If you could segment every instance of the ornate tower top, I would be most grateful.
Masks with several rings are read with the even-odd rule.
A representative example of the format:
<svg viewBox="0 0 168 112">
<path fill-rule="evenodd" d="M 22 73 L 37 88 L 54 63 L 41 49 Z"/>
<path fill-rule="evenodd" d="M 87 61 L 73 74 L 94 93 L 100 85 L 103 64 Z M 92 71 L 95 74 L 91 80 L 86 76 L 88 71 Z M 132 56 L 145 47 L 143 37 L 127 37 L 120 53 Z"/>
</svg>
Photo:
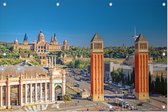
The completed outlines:
<svg viewBox="0 0 168 112">
<path fill-rule="evenodd" d="M 52 45 L 58 44 L 56 37 L 56 35 L 55 33 L 53 37 L 51 37 L 51 38 L 50 44 L 54 44 Z"/>
<path fill-rule="evenodd" d="M 24 39 L 24 41 L 28 41 L 28 37 L 26 32 L 25 34 Z"/>
<path fill-rule="evenodd" d="M 97 32 L 93 37 L 90 42 L 90 46 L 91 52 L 103 52 L 103 41 L 99 36 Z"/>
<path fill-rule="evenodd" d="M 54 36 L 53 41 L 57 42 L 56 35 L 55 33 Z"/>
<path fill-rule="evenodd" d="M 42 32 L 41 30 L 38 36 L 38 42 L 43 41 L 45 41 L 44 34 Z"/>
<path fill-rule="evenodd" d="M 139 34 L 138 38 L 134 41 L 137 42 L 141 42 L 139 41 L 143 42 L 141 41 L 147 41 L 142 34 Z"/>
<path fill-rule="evenodd" d="M 148 52 L 148 42 L 141 33 L 135 41 L 135 52 Z"/>
<path fill-rule="evenodd" d="M 96 33 L 95 34 L 91 40 L 91 42 L 95 42 L 102 41 L 102 40 L 99 35 L 100 34 Z"/>
<path fill-rule="evenodd" d="M 23 41 L 23 44 L 28 44 L 28 37 L 26 33 L 25 34 Z"/>
</svg>

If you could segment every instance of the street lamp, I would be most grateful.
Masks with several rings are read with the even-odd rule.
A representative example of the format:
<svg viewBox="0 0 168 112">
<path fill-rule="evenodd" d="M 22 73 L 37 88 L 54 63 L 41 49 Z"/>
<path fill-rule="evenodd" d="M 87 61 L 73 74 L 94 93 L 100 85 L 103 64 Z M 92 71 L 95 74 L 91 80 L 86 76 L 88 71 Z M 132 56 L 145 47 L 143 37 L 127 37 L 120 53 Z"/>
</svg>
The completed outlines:
<svg viewBox="0 0 168 112">
<path fill-rule="evenodd" d="M 110 105 L 109 108 L 110 110 L 109 111 L 113 110 L 112 109 L 112 105 Z"/>
<path fill-rule="evenodd" d="M 165 109 L 165 105 L 162 105 L 162 109 L 164 110 Z"/>
<path fill-rule="evenodd" d="M 123 107 L 124 98 L 123 100 L 124 95 L 124 92 L 121 93 L 123 93 L 122 98 L 122 109 Z"/>
<path fill-rule="evenodd" d="M 4 58 L 6 55 L 6 53 L 3 53 Z"/>
</svg>

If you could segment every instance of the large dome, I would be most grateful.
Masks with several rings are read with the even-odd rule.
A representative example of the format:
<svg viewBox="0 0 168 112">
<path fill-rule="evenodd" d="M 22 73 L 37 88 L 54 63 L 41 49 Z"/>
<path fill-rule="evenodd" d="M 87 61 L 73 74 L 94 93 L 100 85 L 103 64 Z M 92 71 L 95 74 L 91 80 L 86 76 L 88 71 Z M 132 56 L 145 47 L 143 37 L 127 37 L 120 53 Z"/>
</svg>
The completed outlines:
<svg viewBox="0 0 168 112">
<path fill-rule="evenodd" d="M 43 41 L 45 40 L 44 35 L 42 32 L 41 30 L 38 36 L 38 42 Z"/>
</svg>

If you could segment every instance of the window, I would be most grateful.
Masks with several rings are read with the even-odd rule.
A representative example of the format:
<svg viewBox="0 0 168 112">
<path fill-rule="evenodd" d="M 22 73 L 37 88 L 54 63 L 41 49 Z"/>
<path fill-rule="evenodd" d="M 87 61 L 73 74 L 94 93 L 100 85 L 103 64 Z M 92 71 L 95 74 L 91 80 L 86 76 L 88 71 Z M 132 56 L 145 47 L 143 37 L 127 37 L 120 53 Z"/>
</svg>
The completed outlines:
<svg viewBox="0 0 168 112">
<path fill-rule="evenodd" d="M 91 44 L 91 49 L 93 49 L 93 44 Z"/>
<path fill-rule="evenodd" d="M 94 45 L 94 49 L 102 49 L 102 43 L 95 43 Z"/>
</svg>

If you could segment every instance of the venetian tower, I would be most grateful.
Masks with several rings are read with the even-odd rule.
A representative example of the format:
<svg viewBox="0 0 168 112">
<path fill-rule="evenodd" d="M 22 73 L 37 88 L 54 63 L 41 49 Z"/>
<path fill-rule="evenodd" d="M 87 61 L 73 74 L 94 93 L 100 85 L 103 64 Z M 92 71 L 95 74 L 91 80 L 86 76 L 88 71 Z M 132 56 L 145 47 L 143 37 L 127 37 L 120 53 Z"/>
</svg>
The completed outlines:
<svg viewBox="0 0 168 112">
<path fill-rule="evenodd" d="M 91 80 L 90 78 L 91 82 L 91 99 L 94 101 L 104 101 L 104 59 L 103 46 L 103 42 L 102 40 L 97 33 L 93 36 L 93 37 L 90 43 L 90 49 L 91 53 L 90 58 L 90 66 Z"/>
<path fill-rule="evenodd" d="M 135 41 L 135 95 L 138 100 L 144 100 L 149 99 L 149 91 L 148 74 L 148 43 L 146 39 L 142 36 L 142 35 L 141 33 Z"/>
</svg>

